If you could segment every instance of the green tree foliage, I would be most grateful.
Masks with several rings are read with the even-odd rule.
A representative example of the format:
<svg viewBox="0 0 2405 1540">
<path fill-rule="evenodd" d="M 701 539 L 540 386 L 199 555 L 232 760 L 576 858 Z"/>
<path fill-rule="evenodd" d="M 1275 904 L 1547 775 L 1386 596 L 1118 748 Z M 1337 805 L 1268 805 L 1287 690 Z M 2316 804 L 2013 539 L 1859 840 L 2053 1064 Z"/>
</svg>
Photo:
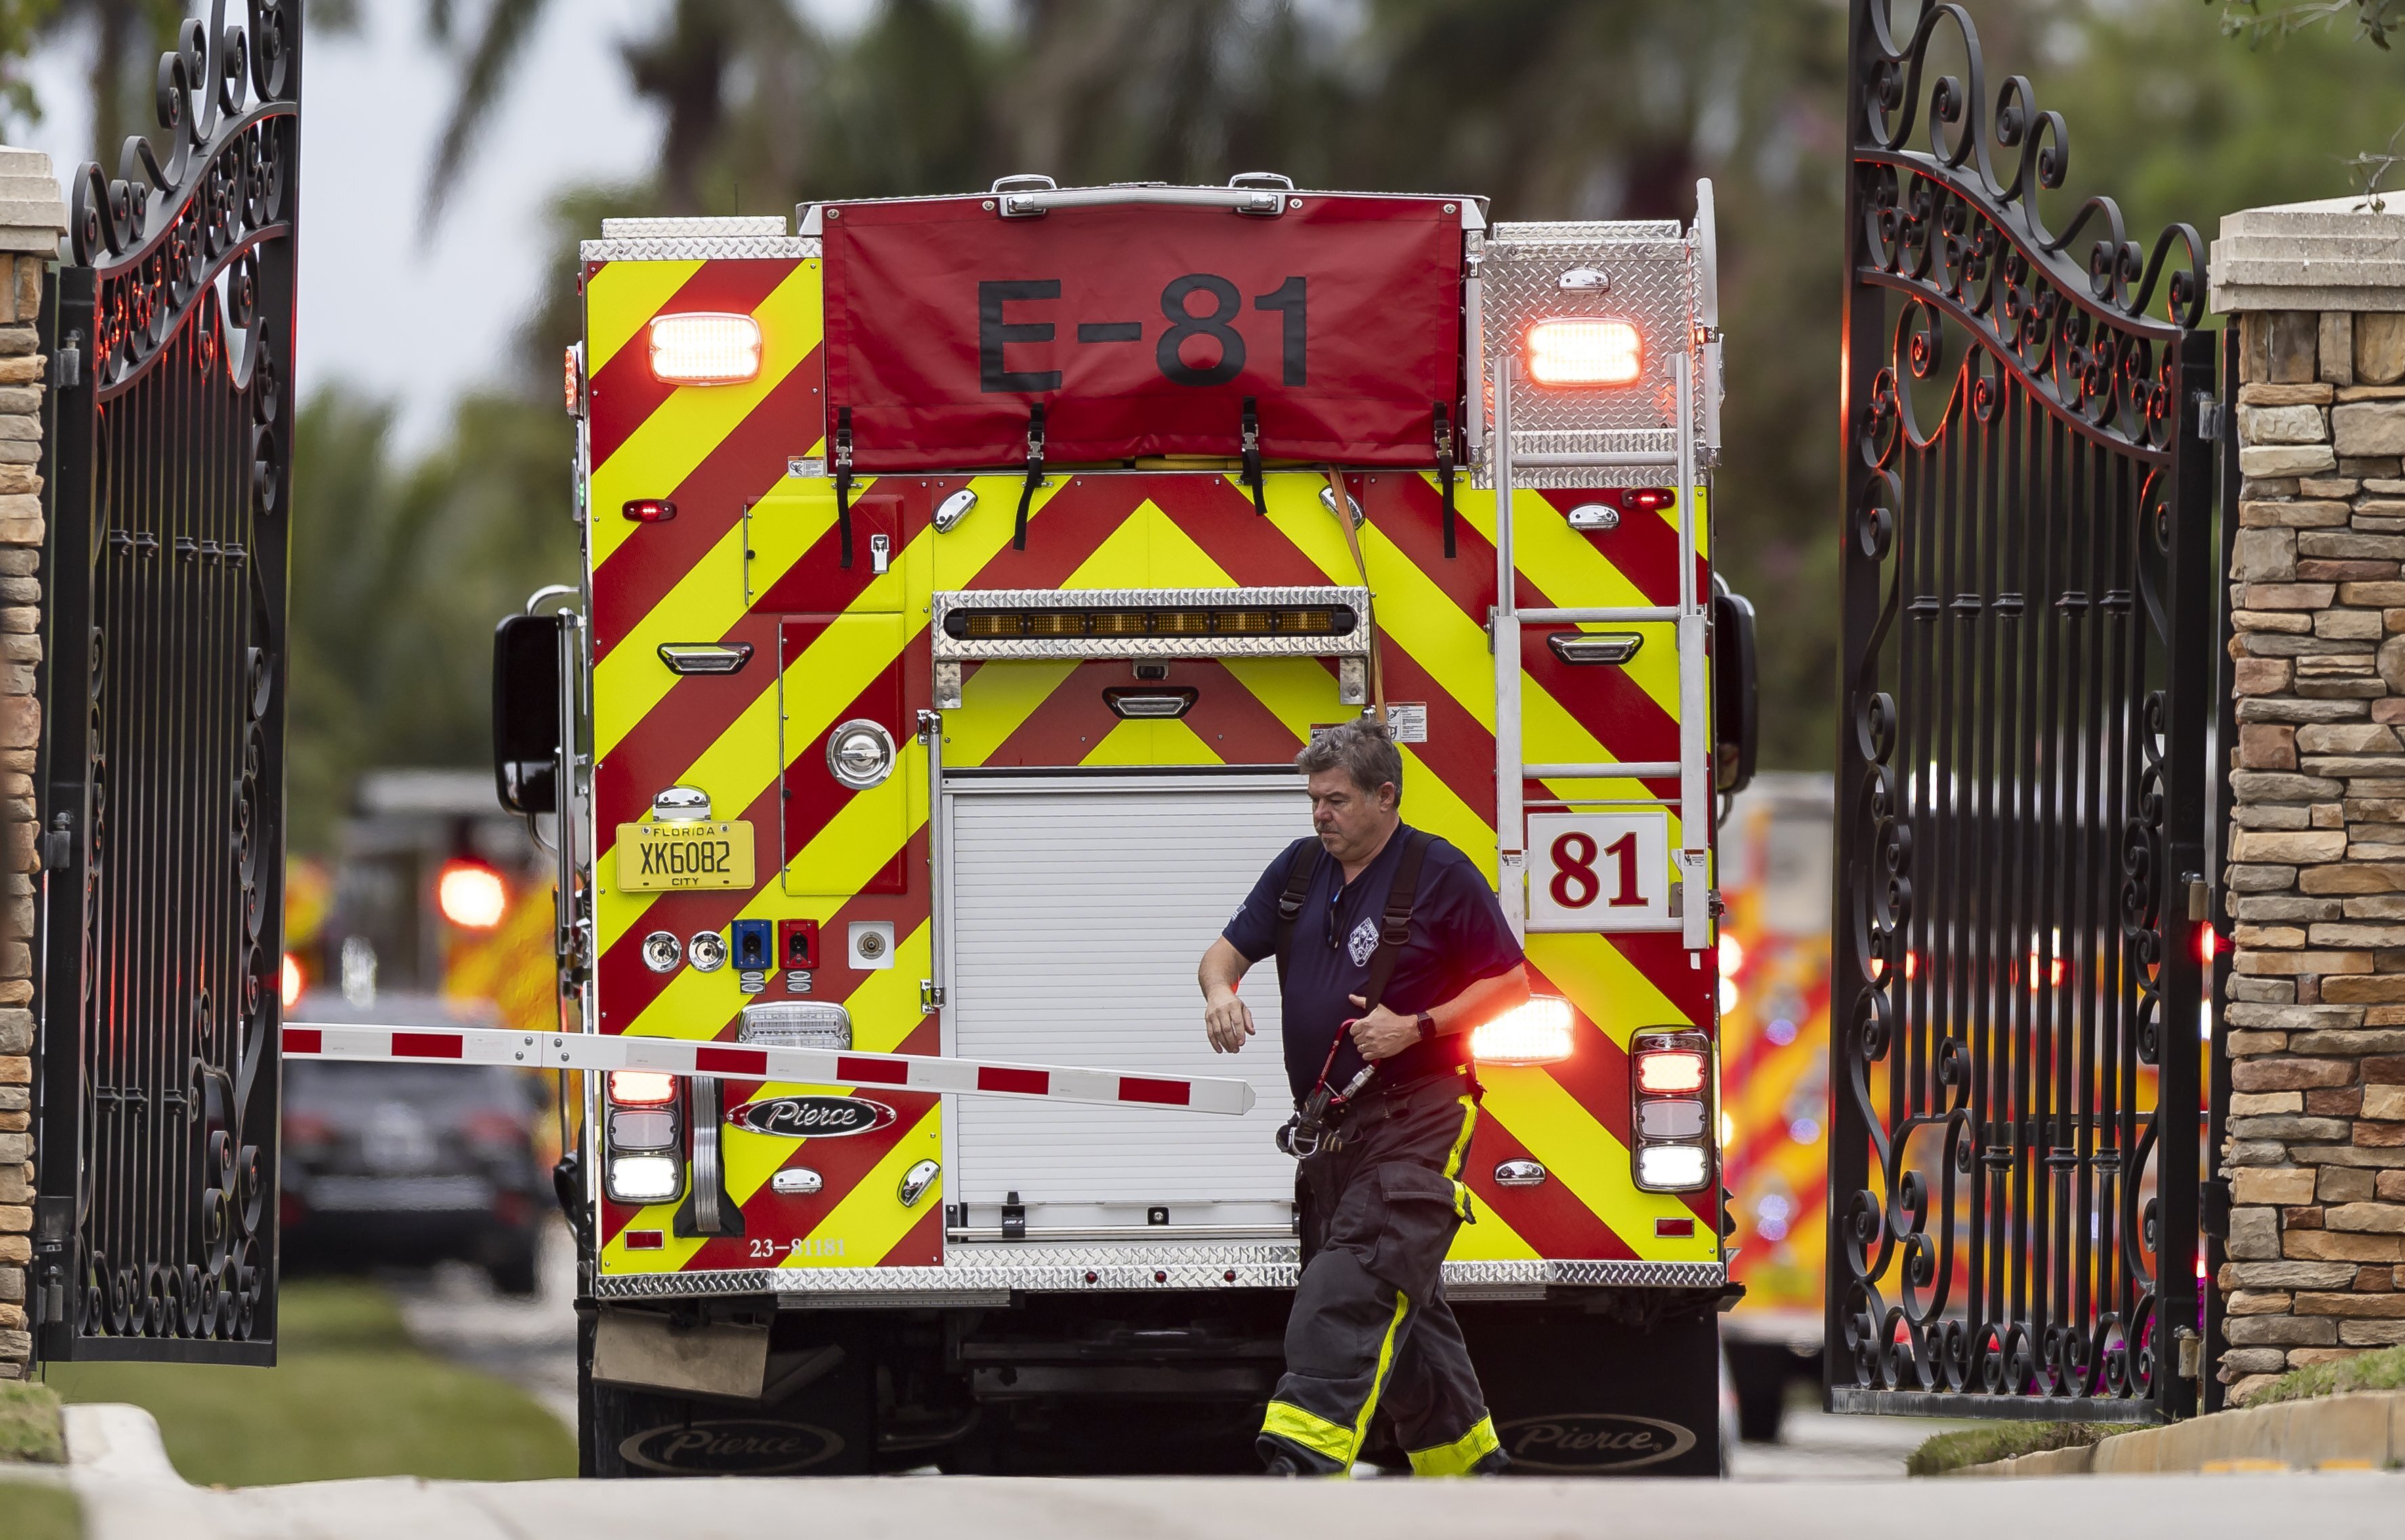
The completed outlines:
<svg viewBox="0 0 2405 1540">
<path fill-rule="evenodd" d="M 558 245 L 513 382 L 461 408 L 453 440 L 422 466 L 392 465 L 374 407 L 341 399 L 313 408 L 299 441 L 301 528 L 331 523 L 344 533 L 304 536 L 296 558 L 337 574 L 313 610 L 338 656 L 296 672 L 297 746 L 316 797 L 334 797 L 347 770 L 373 761 L 472 762 L 482 754 L 488 628 L 537 584 L 570 577 L 566 421 L 556 405 L 558 350 L 576 335 L 572 241 L 605 214 L 782 212 L 803 199 L 964 191 L 1013 171 L 1046 171 L 1066 183 L 1143 178 L 1218 182 L 1236 170 L 1283 169 L 1305 185 L 1483 192 L 1498 219 L 1687 218 L 1699 174 L 1718 189 L 1728 349 L 1727 454 L 1717 483 L 1721 565 L 1763 612 L 1765 765 L 1815 769 L 1832 762 L 1845 119 L 1843 0 L 1367 0 L 1348 8 L 1288 0 L 1021 0 L 1005 26 L 986 28 L 962 0 L 881 0 L 853 33 L 829 34 L 795 0 L 661 0 L 654 25 L 622 49 L 631 84 L 663 114 L 656 174 L 639 187 L 578 190 L 559 204 Z M 2119 198 L 2134 239 L 2186 219 L 2208 240 L 2229 209 L 2350 191 L 2349 152 L 2405 122 L 2405 85 L 2383 55 L 2281 5 L 2238 17 L 2278 24 L 2278 47 L 2230 48 L 2194 0 L 1973 0 L 1994 91 L 2016 71 L 2069 120 L 2070 177 L 2049 218 L 2099 191 Z M 461 92 L 428 187 L 438 203 L 535 35 L 543 0 L 429 1 L 429 27 L 458 49 Z M 2383 0 L 2335 8 L 2385 14 Z"/>
<path fill-rule="evenodd" d="M 448 443 L 415 465 L 398 466 L 388 447 L 390 408 L 329 389 L 305 404 L 295 426 L 290 754 L 292 839 L 299 849 L 326 849 L 359 770 L 387 764 L 481 765 L 487 756 L 491 629 L 543 582 L 574 581 L 577 550 L 570 514 L 569 436 L 559 406 L 499 390 L 474 395 L 457 404 Z"/>
<path fill-rule="evenodd" d="M 2292 0 L 2285 4 L 2275 3 L 2267 10 L 2262 0 L 2206 0 L 2220 5 L 2224 32 L 2259 41 L 2269 37 L 2285 37 L 2311 28 L 2327 27 L 2350 15 L 2356 22 L 2355 35 L 2384 50 L 2390 49 L 2389 35 L 2405 27 L 2405 0 Z"/>
</svg>

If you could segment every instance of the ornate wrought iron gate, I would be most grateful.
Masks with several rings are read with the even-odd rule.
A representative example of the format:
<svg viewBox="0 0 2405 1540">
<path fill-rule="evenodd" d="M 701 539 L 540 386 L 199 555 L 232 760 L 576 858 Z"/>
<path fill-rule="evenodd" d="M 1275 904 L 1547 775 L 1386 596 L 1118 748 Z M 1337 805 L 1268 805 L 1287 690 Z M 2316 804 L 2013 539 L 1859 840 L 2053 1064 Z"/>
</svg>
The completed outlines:
<svg viewBox="0 0 2405 1540">
<path fill-rule="evenodd" d="M 2199 1068 L 2207 728 L 2215 680 L 2215 447 L 2198 430 L 2218 383 L 2198 234 L 2182 224 L 2142 249 L 2110 199 L 2089 198 L 2057 233 L 2041 220 L 2038 195 L 2064 180 L 2066 127 L 2017 76 L 1990 94 L 1973 25 L 1959 6 L 1922 4 L 1894 31 L 1887 0 L 1853 0 L 1849 96 L 1844 613 L 1827 1339 L 1831 1405 L 1841 1410 L 2081 1419 L 2179 1416 L 2198 1400 Z"/>
<path fill-rule="evenodd" d="M 73 185 L 73 260 L 55 272 L 42 345 L 55 360 L 46 474 L 49 518 L 50 631 L 46 648 L 39 1174 L 34 1305 L 41 1357 L 274 1362 L 288 486 L 298 160 L 299 5 L 251 0 L 248 27 L 228 26 L 218 0 L 206 24 L 190 20 L 161 67 L 160 119 L 169 153 L 130 138 L 114 181 L 88 163 Z"/>
</svg>

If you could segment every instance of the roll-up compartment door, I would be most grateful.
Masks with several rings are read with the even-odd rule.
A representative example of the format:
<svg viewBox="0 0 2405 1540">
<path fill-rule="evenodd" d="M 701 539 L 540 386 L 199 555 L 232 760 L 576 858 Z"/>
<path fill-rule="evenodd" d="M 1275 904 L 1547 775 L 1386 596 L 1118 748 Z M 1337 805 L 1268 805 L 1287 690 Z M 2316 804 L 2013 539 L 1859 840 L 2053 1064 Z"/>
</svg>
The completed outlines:
<svg viewBox="0 0 2405 1540">
<path fill-rule="evenodd" d="M 1292 1105 L 1284 1072 L 1275 961 L 1260 960 L 1241 987 L 1259 1031 L 1240 1055 L 1214 1054 L 1204 1037 L 1196 966 L 1268 864 L 1311 827 L 1301 783 L 1155 774 L 1093 782 L 978 780 L 946 788 L 951 926 L 949 1017 L 954 1052 L 963 1056 L 1122 1069 L 1138 1074 L 1243 1076 L 1257 1087 L 1258 1106 L 1243 1118 L 963 1097 L 957 1109 L 956 1175 L 947 1175 L 949 1197 L 972 1205 L 997 1205 L 1016 1191 L 1039 1230 L 1044 1208 L 1097 1205 L 1166 1207 L 1173 1225 L 1213 1222 L 1208 1206 L 1290 1204 L 1296 1167 L 1273 1143 Z"/>
</svg>

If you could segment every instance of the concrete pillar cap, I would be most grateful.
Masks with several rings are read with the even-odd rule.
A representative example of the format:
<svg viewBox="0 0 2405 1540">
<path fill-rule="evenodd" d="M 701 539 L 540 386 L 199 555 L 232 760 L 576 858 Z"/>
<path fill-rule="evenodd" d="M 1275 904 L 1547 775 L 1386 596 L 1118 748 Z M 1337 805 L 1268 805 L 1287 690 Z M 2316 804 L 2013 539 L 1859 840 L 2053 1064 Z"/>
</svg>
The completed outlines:
<svg viewBox="0 0 2405 1540">
<path fill-rule="evenodd" d="M 2405 191 L 2383 195 L 2355 195 L 2242 210 L 2225 216 L 2209 252 L 2211 307 L 2216 312 L 2266 311 L 2405 312 Z"/>
</svg>

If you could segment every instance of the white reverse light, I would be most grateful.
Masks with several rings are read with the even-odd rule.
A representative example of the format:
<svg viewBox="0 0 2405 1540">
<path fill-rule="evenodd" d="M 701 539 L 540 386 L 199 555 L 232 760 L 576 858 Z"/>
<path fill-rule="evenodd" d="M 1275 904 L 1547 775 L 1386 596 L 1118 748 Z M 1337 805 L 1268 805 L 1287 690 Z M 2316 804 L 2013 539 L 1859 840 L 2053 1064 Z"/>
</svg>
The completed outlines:
<svg viewBox="0 0 2405 1540">
<path fill-rule="evenodd" d="M 611 1198 L 623 1203 L 653 1203 L 673 1197 L 679 1190 L 681 1173 L 678 1162 L 671 1157 L 656 1155 L 615 1155 L 608 1162 L 608 1186 Z"/>
<path fill-rule="evenodd" d="M 762 334 L 757 321 L 748 315 L 715 313 L 688 313 L 656 317 L 648 327 L 649 363 L 655 380 L 673 385 L 722 385 L 748 382 L 759 376 L 762 365 Z"/>
<path fill-rule="evenodd" d="M 1471 1053 L 1478 1061 L 1497 1065 L 1535 1065 L 1564 1061 L 1571 1055 L 1573 1014 L 1568 1002 L 1560 997 L 1536 996 L 1499 1017 L 1474 1029 Z"/>
<path fill-rule="evenodd" d="M 1658 1191 L 1694 1190 L 1706 1184 L 1710 1160 L 1704 1146 L 1688 1144 L 1643 1146 L 1637 1153 L 1637 1183 L 1642 1188 Z"/>
</svg>

